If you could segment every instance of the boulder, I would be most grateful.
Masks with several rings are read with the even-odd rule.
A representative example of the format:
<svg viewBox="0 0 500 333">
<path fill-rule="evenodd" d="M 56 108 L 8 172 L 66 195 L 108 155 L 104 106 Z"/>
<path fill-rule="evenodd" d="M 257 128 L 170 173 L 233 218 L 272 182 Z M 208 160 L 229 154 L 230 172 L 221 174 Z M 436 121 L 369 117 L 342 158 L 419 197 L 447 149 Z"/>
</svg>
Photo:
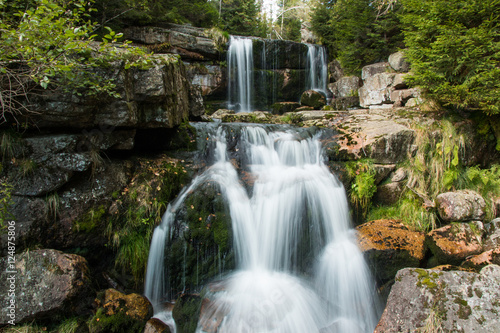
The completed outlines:
<svg viewBox="0 0 500 333">
<path fill-rule="evenodd" d="M 407 267 L 419 267 L 421 262 L 425 258 L 426 248 L 424 244 L 425 236 L 423 233 L 409 230 L 406 226 L 399 221 L 393 220 L 375 220 L 356 227 L 358 238 L 359 247 L 367 256 L 374 269 L 375 274 L 380 281 L 387 281 L 394 278 L 398 270 Z"/>
<path fill-rule="evenodd" d="M 65 254 L 59 251 L 47 249 L 25 252 L 17 255 L 0 258 L 0 289 L 5 291 L 6 303 L 15 305 L 15 311 L 11 311 L 7 305 L 3 306 L 0 311 L 0 325 L 27 322 L 36 319 L 44 319 L 59 315 L 72 316 L 86 313 L 90 310 L 91 302 L 88 275 L 88 268 L 86 260 L 80 256 L 72 254 Z"/>
<path fill-rule="evenodd" d="M 469 256 L 478 254 L 482 252 L 482 241 L 484 228 L 482 222 L 473 222 L 469 223 L 456 223 L 435 229 L 427 234 L 426 239 L 426 243 L 434 256 L 438 264 L 447 264 L 458 265 Z"/>
<path fill-rule="evenodd" d="M 201 87 L 202 96 L 209 96 L 214 98 L 219 97 L 224 97 L 227 92 L 226 71 L 223 67 L 216 65 L 208 65 L 197 63 L 185 63 L 187 71 L 187 76 L 192 85 Z"/>
<path fill-rule="evenodd" d="M 393 103 L 394 101 L 394 106 L 400 107 L 401 106 L 405 106 L 409 99 L 419 96 L 419 91 L 416 89 L 403 89 L 401 90 L 395 90 L 390 93 L 390 99 Z"/>
<path fill-rule="evenodd" d="M 407 62 L 403 52 L 399 50 L 399 52 L 394 53 L 389 56 L 388 61 L 390 65 L 395 71 L 400 72 L 408 72 L 410 68 L 410 64 Z"/>
<path fill-rule="evenodd" d="M 375 76 L 377 74 L 384 73 L 388 73 L 392 71 L 390 64 L 387 62 L 380 62 L 382 63 L 377 63 L 365 66 L 362 69 L 361 79 L 364 81 L 369 77 Z"/>
<path fill-rule="evenodd" d="M 456 222 L 479 221 L 483 221 L 485 214 L 485 210 L 486 204 L 484 199 L 477 192 L 469 190 L 464 190 L 460 191 L 443 193 L 438 195 L 435 200 L 439 215 L 442 220 L 446 222 Z"/>
<path fill-rule="evenodd" d="M 496 265 L 491 265 L 482 269 L 480 274 L 460 271 L 442 271 L 411 268 L 400 270 L 396 276 L 396 281 L 390 293 L 385 309 L 374 333 L 407 333 L 421 331 L 429 331 L 429 327 L 435 332 L 497 332 L 500 324 L 500 318 L 498 314 L 500 310 L 500 287 L 500 267 Z"/>
<path fill-rule="evenodd" d="M 171 333 L 169 326 L 164 323 L 160 320 L 156 318 L 151 318 L 146 324 L 145 328 L 143 333 Z"/>
<path fill-rule="evenodd" d="M 97 298 L 94 300 L 94 304 L 97 308 L 95 314 L 88 324 L 91 332 L 101 333 L 112 332 L 140 332 L 144 330 L 147 321 L 153 314 L 153 308 L 150 302 L 145 297 L 135 293 L 127 295 L 120 292 L 114 289 L 108 289 L 103 293 L 99 293 Z"/>
<path fill-rule="evenodd" d="M 136 293 L 126 295 L 114 289 L 106 289 L 102 304 L 97 304 L 104 309 L 104 313 L 108 316 L 114 315 L 118 312 L 123 311 L 125 315 L 138 320 L 148 320 L 153 314 L 153 307 L 147 298 Z"/>
<path fill-rule="evenodd" d="M 401 182 L 391 182 L 378 186 L 375 195 L 374 193 L 373 201 L 379 204 L 384 205 L 392 205 L 396 203 L 399 199 L 405 188 L 405 184 Z"/>
<path fill-rule="evenodd" d="M 346 76 L 341 78 L 337 81 L 328 85 L 329 88 L 333 94 L 334 97 L 343 97 L 358 96 L 358 89 L 362 86 L 362 82 L 360 78 L 356 76 Z"/>
<path fill-rule="evenodd" d="M 485 225 L 485 230 L 484 243 L 483 243 L 485 251 L 492 250 L 499 248 L 500 248 L 500 218 L 497 218 Z"/>
<path fill-rule="evenodd" d="M 320 109 L 324 106 L 326 105 L 326 99 L 324 95 L 317 91 L 313 90 L 306 90 L 302 95 L 300 100 L 300 104 L 303 106 L 309 106 L 314 108 L 315 109 Z"/>
<path fill-rule="evenodd" d="M 294 111 L 300 107 L 300 103 L 294 102 L 279 102 L 272 105 L 272 113 L 276 115 L 282 115 L 285 113 Z"/>
<path fill-rule="evenodd" d="M 203 89 L 199 86 L 194 86 L 192 85 L 190 89 L 189 109 L 189 113 L 190 119 L 194 118 L 195 119 L 200 117 L 205 114 L 205 109 L 203 101 L 202 90 Z"/>
<path fill-rule="evenodd" d="M 364 82 L 363 86 L 359 89 L 360 105 L 363 107 L 367 107 L 371 105 L 376 105 L 387 104 L 392 103 L 390 96 L 392 89 L 393 91 L 392 85 L 397 74 L 391 73 L 378 73 L 368 77 L 363 80 Z"/>
</svg>

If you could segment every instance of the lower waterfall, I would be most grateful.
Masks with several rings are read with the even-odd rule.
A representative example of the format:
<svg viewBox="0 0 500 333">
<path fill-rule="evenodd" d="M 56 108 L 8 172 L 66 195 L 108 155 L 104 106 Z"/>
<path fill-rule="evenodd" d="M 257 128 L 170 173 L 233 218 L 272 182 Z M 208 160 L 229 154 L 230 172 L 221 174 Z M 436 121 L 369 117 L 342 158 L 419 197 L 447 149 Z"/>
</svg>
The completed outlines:
<svg viewBox="0 0 500 333">
<path fill-rule="evenodd" d="M 232 230 L 232 239 L 236 269 L 216 275 L 204 295 L 204 305 L 196 332 L 280 332 L 284 333 L 305 332 L 373 332 L 380 314 L 374 281 L 359 249 L 351 225 L 346 194 L 341 182 L 330 171 L 324 161 L 319 132 L 313 130 L 261 125 L 228 125 L 217 125 L 207 140 L 213 143 L 213 162 L 183 190 L 168 208 L 160 225 L 155 230 L 151 245 L 146 277 L 145 294 L 155 306 L 155 316 L 174 326 L 170 310 L 162 305 L 171 295 L 165 263 L 165 255 L 176 213 L 182 205 L 187 195 L 206 182 L 217 183 L 228 207 Z M 231 126 L 239 126 L 237 137 L 231 130 Z M 242 180 L 242 169 L 250 180 Z M 237 163 L 233 157 L 238 154 Z"/>
</svg>

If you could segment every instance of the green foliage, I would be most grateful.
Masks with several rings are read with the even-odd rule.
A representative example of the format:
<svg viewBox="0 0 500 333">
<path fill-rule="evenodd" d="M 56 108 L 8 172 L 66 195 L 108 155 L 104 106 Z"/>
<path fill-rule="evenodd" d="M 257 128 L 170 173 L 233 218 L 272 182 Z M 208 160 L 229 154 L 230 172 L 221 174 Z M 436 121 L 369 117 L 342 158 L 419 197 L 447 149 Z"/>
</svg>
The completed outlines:
<svg viewBox="0 0 500 333">
<path fill-rule="evenodd" d="M 385 61 L 390 54 L 402 46 L 402 38 L 399 21 L 396 14 L 400 9 L 400 5 L 381 16 L 376 7 L 371 5 L 372 0 L 347 0 L 329 1 L 320 1 L 313 11 L 312 28 L 320 37 L 323 43 L 328 47 L 331 57 L 338 58 L 347 73 L 358 74 L 363 66 L 379 61 Z"/>
<path fill-rule="evenodd" d="M 0 121 L 6 122 L 9 116 L 17 116 L 30 112 L 29 103 L 30 92 L 43 89 L 58 89 L 80 95 L 84 92 L 91 95 L 106 94 L 116 96 L 115 85 L 112 80 L 103 78 L 97 69 L 106 67 L 113 61 L 122 60 L 125 67 L 147 65 L 149 55 L 139 49 L 128 47 L 128 44 L 121 44 L 119 48 L 115 43 L 122 37 L 107 27 L 101 44 L 94 43 L 96 24 L 90 20 L 92 1 L 78 0 L 67 3 L 55 0 L 34 0 L 32 5 L 10 14 L 12 19 L 0 22 L 1 33 L 0 38 L 0 88 L 1 112 Z M 0 2 L 0 11 L 15 10 L 14 6 L 9 9 L 4 2 Z"/>
<path fill-rule="evenodd" d="M 3 229 L 5 227 L 5 223 L 9 218 L 13 218 L 12 214 L 9 211 L 10 207 L 12 204 L 12 194 L 13 186 L 5 182 L 0 181 L 0 229 Z M 1 163 L 0 165 L 0 172 L 1 170 Z"/>
<path fill-rule="evenodd" d="M 412 76 L 405 80 L 413 86 L 421 86 L 428 96 L 443 105 L 467 109 L 480 109 L 489 115 L 500 113 L 500 34 L 499 30 L 500 2 L 496 0 L 477 0 L 463 1 L 437 0 L 402 0 L 405 10 L 400 17 L 404 25 L 404 30 L 406 49 L 405 54 L 412 65 Z"/>
<path fill-rule="evenodd" d="M 211 27 L 217 22 L 217 10 L 213 1 L 203 0 L 193 0 L 189 1 L 175 0 L 95 0 L 95 7 L 97 10 L 93 16 L 95 21 L 99 22 L 101 26 L 109 25 L 116 29 L 120 29 L 129 26 L 156 25 L 162 25 L 166 23 L 183 24 L 190 24 L 200 27 Z"/>
<path fill-rule="evenodd" d="M 233 35 L 256 36 L 265 37 L 265 33 L 266 29 L 265 25 L 259 18 L 259 7 L 256 0 L 222 0 L 222 6 L 218 24 L 219 28 Z"/>
<path fill-rule="evenodd" d="M 124 271 L 133 275 L 137 285 L 143 280 L 149 252 L 149 246 L 154 227 L 159 224 L 169 201 L 171 201 L 180 190 L 187 180 L 186 170 L 177 162 L 161 159 L 157 161 L 142 161 L 139 168 L 141 172 L 132 179 L 130 186 L 124 189 L 120 198 L 116 202 L 119 208 L 115 212 L 114 216 L 109 219 L 106 232 L 117 252 L 115 260 L 115 265 Z"/>
<path fill-rule="evenodd" d="M 347 173 L 351 181 L 351 187 L 349 191 L 349 197 L 356 209 L 361 210 L 362 216 L 365 217 L 371 205 L 371 199 L 375 193 L 377 188 L 375 184 L 375 170 L 373 166 L 373 161 L 364 159 L 362 160 L 350 161 L 346 163 Z"/>
</svg>

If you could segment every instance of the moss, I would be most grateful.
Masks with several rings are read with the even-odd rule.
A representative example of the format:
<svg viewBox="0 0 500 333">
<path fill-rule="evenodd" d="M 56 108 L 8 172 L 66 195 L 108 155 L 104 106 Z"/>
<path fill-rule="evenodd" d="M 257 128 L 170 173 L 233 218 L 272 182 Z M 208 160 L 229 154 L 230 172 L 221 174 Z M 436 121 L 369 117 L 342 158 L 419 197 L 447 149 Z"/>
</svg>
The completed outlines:
<svg viewBox="0 0 500 333">
<path fill-rule="evenodd" d="M 201 308 L 201 297 L 198 295 L 189 295 L 185 294 L 180 296 L 177 300 L 172 313 L 174 319 L 176 323 L 178 333 L 194 333 L 196 330 L 199 316 Z"/>
<path fill-rule="evenodd" d="M 458 304 L 459 305 L 458 316 L 461 319 L 468 320 L 471 314 L 472 314 L 472 310 L 467 301 L 461 298 L 458 297 L 454 299 L 454 303 Z"/>
<path fill-rule="evenodd" d="M 439 273 L 433 272 L 429 273 L 429 271 L 424 269 L 416 269 L 414 270 L 418 273 L 418 277 L 417 286 L 420 287 L 425 287 L 431 290 L 435 290 L 439 286 L 438 285 L 435 280 L 439 277 Z"/>
<path fill-rule="evenodd" d="M 103 205 L 101 205 L 97 208 L 92 208 L 85 214 L 79 219 L 74 221 L 73 226 L 73 230 L 80 232 L 86 232 L 88 233 L 93 231 L 97 227 L 98 223 L 102 221 L 104 216 L 106 215 L 106 207 Z"/>
<path fill-rule="evenodd" d="M 105 333 L 138 332 L 142 332 L 146 323 L 145 321 L 138 320 L 126 315 L 124 310 L 122 309 L 115 314 L 110 316 L 106 315 L 103 308 L 99 308 L 94 316 L 90 319 L 88 323 L 89 329 L 89 333 Z"/>
</svg>

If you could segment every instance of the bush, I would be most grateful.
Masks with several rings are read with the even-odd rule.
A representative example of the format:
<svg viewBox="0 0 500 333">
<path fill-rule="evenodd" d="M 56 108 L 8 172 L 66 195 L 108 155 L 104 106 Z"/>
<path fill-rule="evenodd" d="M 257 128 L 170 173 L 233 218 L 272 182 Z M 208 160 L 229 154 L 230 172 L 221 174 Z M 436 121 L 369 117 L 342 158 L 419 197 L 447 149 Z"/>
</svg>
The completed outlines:
<svg viewBox="0 0 500 333">
<path fill-rule="evenodd" d="M 402 0 L 404 11 L 400 17 L 403 24 L 406 48 L 405 55 L 412 65 L 413 75 L 406 80 L 412 86 L 420 86 L 429 97 L 445 106 L 467 109 L 480 109 L 490 115 L 500 113 L 500 35 L 499 28 L 500 4 L 498 0 L 470 0 L 466 1 L 438 0 Z"/>
</svg>

